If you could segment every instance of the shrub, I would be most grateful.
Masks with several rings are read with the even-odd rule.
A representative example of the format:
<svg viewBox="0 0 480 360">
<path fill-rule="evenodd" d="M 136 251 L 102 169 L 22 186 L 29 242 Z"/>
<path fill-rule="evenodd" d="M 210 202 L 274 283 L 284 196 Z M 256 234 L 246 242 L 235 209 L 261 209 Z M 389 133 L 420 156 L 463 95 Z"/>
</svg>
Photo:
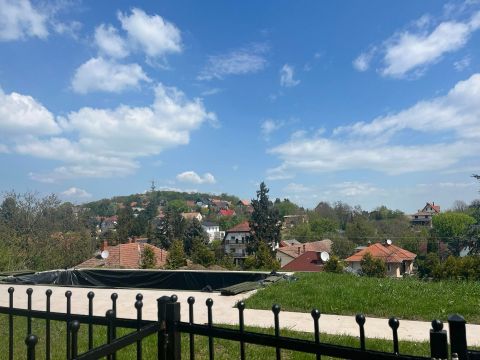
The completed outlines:
<svg viewBox="0 0 480 360">
<path fill-rule="evenodd" d="M 141 264 L 140 264 L 142 269 L 146 269 L 155 268 L 156 266 L 156 261 L 155 254 L 153 250 L 150 246 L 145 245 L 144 248 L 141 258 Z"/>
<path fill-rule="evenodd" d="M 374 259 L 370 253 L 366 253 L 361 261 L 361 268 L 362 274 L 367 276 L 374 277 L 386 277 L 386 265 L 384 261 L 380 259 L 375 258 Z"/>
<path fill-rule="evenodd" d="M 169 251 L 166 261 L 166 265 L 165 267 L 169 269 L 176 269 L 186 264 L 185 253 L 184 254 L 183 242 L 179 240 L 174 240 L 171 245 Z"/>
<path fill-rule="evenodd" d="M 251 255 L 246 258 L 244 262 L 244 269 L 248 270 L 250 269 L 273 270 L 277 270 L 280 268 L 280 264 L 273 256 L 268 246 L 263 241 L 259 241 L 258 248 L 255 255 Z"/>
<path fill-rule="evenodd" d="M 337 256 L 334 255 L 330 257 L 330 259 L 325 263 L 324 270 L 324 271 L 334 273 L 342 273 L 344 270 L 344 265 Z"/>
</svg>

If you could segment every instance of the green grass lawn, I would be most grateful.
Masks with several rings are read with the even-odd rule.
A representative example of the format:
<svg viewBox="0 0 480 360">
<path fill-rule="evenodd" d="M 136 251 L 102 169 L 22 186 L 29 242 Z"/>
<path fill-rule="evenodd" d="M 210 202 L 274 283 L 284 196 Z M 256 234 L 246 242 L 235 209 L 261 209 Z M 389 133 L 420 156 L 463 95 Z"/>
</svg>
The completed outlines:
<svg viewBox="0 0 480 360">
<path fill-rule="evenodd" d="M 468 322 L 480 324 L 480 282 L 450 281 L 427 282 L 412 278 L 401 279 L 360 277 L 347 274 L 335 274 L 322 272 L 320 273 L 296 273 L 297 281 L 275 283 L 261 290 L 245 301 L 248 308 L 265 309 L 270 309 L 273 303 L 279 304 L 284 311 L 310 312 L 312 308 L 318 308 L 322 313 L 331 314 L 352 315 L 361 312 L 368 316 L 379 317 L 386 317 L 395 316 L 402 319 L 421 320 L 430 321 L 437 318 L 446 321 L 448 314 L 457 313 L 463 315 Z"/>
<path fill-rule="evenodd" d="M 51 322 L 52 350 L 52 360 L 65 359 L 65 323 Z M 239 359 L 239 343 L 231 341 L 215 339 L 215 359 Z M 24 359 L 26 355 L 26 348 L 24 342 L 26 335 L 26 318 L 15 318 L 15 359 Z M 248 359 L 275 359 L 275 349 L 266 347 L 246 344 L 246 355 Z M 400 353 L 429 356 L 429 343 L 400 342 Z M 6 359 L 8 355 L 8 317 L 0 314 L 0 359 Z M 36 348 L 37 359 L 43 359 L 45 354 L 44 329 L 45 320 L 38 320 L 34 319 L 32 332 L 40 338 Z M 358 347 L 360 342 L 354 337 L 321 334 L 321 342 Z M 146 338 L 142 343 L 144 359 L 156 359 L 156 335 Z M 196 360 L 208 359 L 208 338 L 196 336 Z M 367 349 L 392 352 L 392 341 L 367 339 L 366 343 Z M 136 348 L 134 344 L 117 353 L 117 359 L 121 360 L 134 359 L 136 355 Z M 282 359 L 315 359 L 315 355 L 296 353 L 282 350 Z M 79 348 L 81 353 L 87 350 L 87 325 L 82 325 L 79 334 Z M 96 326 L 95 331 L 95 345 L 100 345 L 106 343 L 106 327 Z M 313 340 L 313 334 L 282 330 L 280 335 Z M 189 359 L 189 344 L 188 335 L 182 335 L 182 359 Z M 248 331 L 252 331 L 273 334 L 273 329 L 247 328 Z M 133 330 L 125 329 L 117 329 L 118 336 L 124 335 Z"/>
</svg>

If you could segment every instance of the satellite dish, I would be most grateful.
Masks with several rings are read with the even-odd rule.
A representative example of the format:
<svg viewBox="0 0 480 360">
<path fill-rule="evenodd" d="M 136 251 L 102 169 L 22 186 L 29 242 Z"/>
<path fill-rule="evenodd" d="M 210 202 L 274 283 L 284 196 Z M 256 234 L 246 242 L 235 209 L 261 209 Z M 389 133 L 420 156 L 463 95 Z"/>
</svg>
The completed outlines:
<svg viewBox="0 0 480 360">
<path fill-rule="evenodd" d="M 387 245 L 392 245 L 392 240 L 391 239 L 387 239 L 386 241 Z"/>
<path fill-rule="evenodd" d="M 330 254 L 329 256 L 328 252 L 323 251 L 322 253 L 321 251 L 320 257 L 322 261 L 323 262 L 327 262 L 330 258 Z"/>
<path fill-rule="evenodd" d="M 109 251 L 107 250 L 103 250 L 101 253 L 102 260 L 103 259 L 107 259 L 109 255 Z"/>
</svg>

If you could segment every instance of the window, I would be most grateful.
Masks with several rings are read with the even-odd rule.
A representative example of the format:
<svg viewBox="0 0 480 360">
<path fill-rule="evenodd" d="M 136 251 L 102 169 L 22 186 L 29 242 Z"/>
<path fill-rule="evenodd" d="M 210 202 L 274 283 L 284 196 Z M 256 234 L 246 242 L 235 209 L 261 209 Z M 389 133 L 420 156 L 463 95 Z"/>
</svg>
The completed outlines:
<svg viewBox="0 0 480 360">
<path fill-rule="evenodd" d="M 391 265 L 389 264 L 387 264 L 387 271 L 391 271 Z"/>
<path fill-rule="evenodd" d="M 239 242 L 238 238 L 237 240 L 236 238 L 236 244 L 240 243 Z"/>
</svg>

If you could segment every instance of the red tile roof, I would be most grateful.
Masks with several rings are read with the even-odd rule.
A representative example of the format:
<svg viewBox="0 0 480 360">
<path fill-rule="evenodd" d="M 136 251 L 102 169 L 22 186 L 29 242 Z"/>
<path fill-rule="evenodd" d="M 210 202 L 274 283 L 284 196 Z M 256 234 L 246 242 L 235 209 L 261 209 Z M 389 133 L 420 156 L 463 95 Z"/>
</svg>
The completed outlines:
<svg viewBox="0 0 480 360">
<path fill-rule="evenodd" d="M 168 252 L 153 245 L 142 243 L 129 243 L 127 244 L 121 244 L 114 246 L 107 247 L 109 254 L 108 258 L 104 260 L 99 257 L 94 257 L 76 266 L 78 268 L 92 268 L 96 267 L 119 268 L 123 268 L 136 269 L 140 268 L 141 256 L 145 247 L 151 248 L 154 252 L 156 260 L 156 267 L 159 268 L 165 265 L 166 259 Z"/>
<path fill-rule="evenodd" d="M 226 233 L 241 232 L 249 232 L 251 231 L 248 220 L 244 222 L 233 227 L 227 230 Z"/>
<path fill-rule="evenodd" d="M 241 200 L 239 201 L 241 205 L 246 206 L 250 206 L 250 200 Z"/>
<path fill-rule="evenodd" d="M 360 262 L 366 253 L 370 253 L 374 258 L 378 258 L 382 259 L 387 263 L 400 263 L 405 260 L 413 261 L 417 255 L 397 246 L 393 245 L 386 245 L 379 243 L 375 243 L 364 249 L 360 251 L 346 259 L 347 262 Z"/>
<path fill-rule="evenodd" d="M 318 252 L 330 252 L 331 250 L 332 241 L 328 239 L 324 239 L 324 240 L 305 243 L 303 244 L 284 246 L 277 249 L 277 252 L 281 252 L 285 254 L 294 258 L 298 257 L 302 254 L 309 251 Z"/>
<path fill-rule="evenodd" d="M 313 251 L 307 251 L 296 258 L 281 268 L 282 270 L 293 271 L 306 271 L 304 272 L 323 271 L 323 264 L 320 258 L 320 253 Z"/>
<path fill-rule="evenodd" d="M 233 216 L 235 215 L 235 211 L 230 209 L 221 209 L 219 212 L 220 215 L 223 216 Z"/>
</svg>

